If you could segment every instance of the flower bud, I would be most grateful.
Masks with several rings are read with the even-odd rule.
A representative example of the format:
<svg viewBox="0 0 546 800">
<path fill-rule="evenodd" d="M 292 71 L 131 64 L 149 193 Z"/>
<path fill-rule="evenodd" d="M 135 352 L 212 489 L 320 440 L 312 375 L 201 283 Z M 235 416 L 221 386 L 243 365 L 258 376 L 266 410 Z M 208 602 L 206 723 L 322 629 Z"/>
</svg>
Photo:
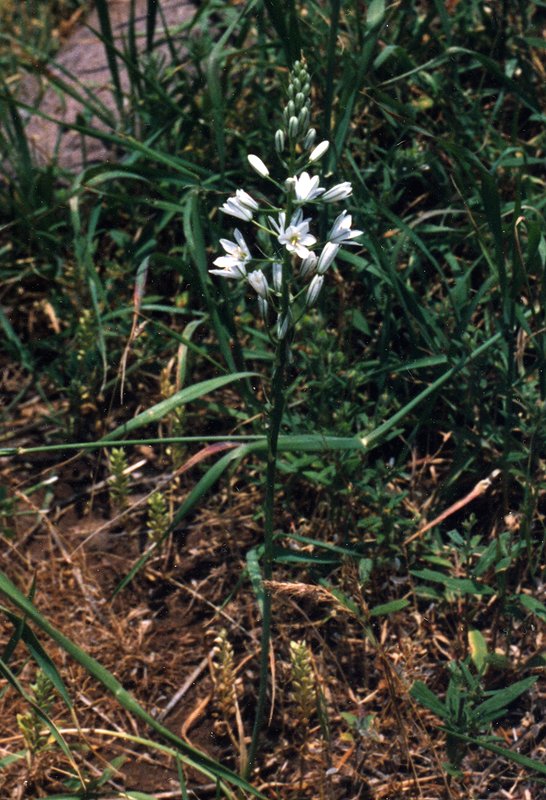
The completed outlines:
<svg viewBox="0 0 546 800">
<path fill-rule="evenodd" d="M 306 295 L 306 307 L 311 308 L 315 303 L 321 291 L 324 280 L 324 276 L 317 273 L 313 278 L 308 288 Z"/>
<path fill-rule="evenodd" d="M 261 159 L 257 156 L 252 154 L 248 154 L 247 158 L 251 166 L 260 176 L 265 177 L 269 176 L 269 171 L 267 167 Z"/>
<path fill-rule="evenodd" d="M 297 138 L 298 134 L 299 127 L 298 122 L 298 117 L 292 116 L 289 121 L 288 127 L 288 131 L 289 137 L 293 140 Z"/>
<path fill-rule="evenodd" d="M 278 129 L 275 134 L 275 148 L 277 153 L 280 154 L 283 152 L 285 144 L 285 137 L 283 129 Z"/>
<path fill-rule="evenodd" d="M 305 97 L 303 93 L 300 92 L 296 94 L 294 102 L 295 102 L 296 108 L 301 108 L 304 106 L 305 102 Z"/>
<path fill-rule="evenodd" d="M 321 275 L 325 273 L 335 258 L 340 247 L 340 245 L 332 242 L 327 242 L 323 249 L 318 261 L 316 269 L 317 269 L 317 273 Z"/>
<path fill-rule="evenodd" d="M 308 256 L 302 260 L 299 273 L 301 278 L 307 277 L 313 273 L 316 267 L 318 259 L 314 252 L 310 252 Z"/>
<path fill-rule="evenodd" d="M 278 262 L 274 262 L 272 268 L 272 279 L 274 290 L 280 293 L 282 289 L 282 285 L 283 269 L 282 264 Z"/>
<path fill-rule="evenodd" d="M 298 77 L 294 77 L 291 82 L 293 87 L 294 87 L 295 92 L 297 93 L 301 92 L 301 83 L 299 78 Z"/>
<path fill-rule="evenodd" d="M 260 316 L 262 317 L 263 321 L 267 323 L 268 309 L 269 308 L 267 300 L 259 296 L 258 297 L 258 305 Z"/>
<path fill-rule="evenodd" d="M 310 114 L 309 109 L 306 105 L 298 112 L 298 128 L 300 133 L 302 134 L 306 132 L 308 128 L 310 119 Z"/>
<path fill-rule="evenodd" d="M 262 271 L 258 269 L 248 274 L 247 279 L 249 283 L 256 292 L 261 298 L 266 299 L 269 289 L 268 283 L 266 278 Z"/>
<path fill-rule="evenodd" d="M 319 160 L 326 153 L 329 148 L 329 141 L 323 140 L 313 149 L 309 156 L 309 162 L 313 163 Z"/>
<path fill-rule="evenodd" d="M 303 145 L 305 149 L 312 149 L 316 136 L 316 131 L 314 128 L 310 128 L 307 133 L 304 140 Z"/>
<path fill-rule="evenodd" d="M 286 107 L 288 117 L 291 118 L 289 117 L 295 116 L 296 110 L 296 106 L 294 101 L 293 100 L 289 100 Z"/>
</svg>

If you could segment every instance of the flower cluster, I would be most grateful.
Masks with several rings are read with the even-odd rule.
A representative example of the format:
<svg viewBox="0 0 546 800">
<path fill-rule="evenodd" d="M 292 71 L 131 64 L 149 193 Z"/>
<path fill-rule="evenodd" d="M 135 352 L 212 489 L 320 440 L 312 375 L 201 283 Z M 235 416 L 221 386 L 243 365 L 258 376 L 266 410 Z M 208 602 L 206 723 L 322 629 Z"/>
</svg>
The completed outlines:
<svg viewBox="0 0 546 800">
<path fill-rule="evenodd" d="M 213 262 L 217 268 L 209 271 L 224 278 L 246 280 L 256 293 L 263 318 L 268 322 L 270 306 L 276 313 L 276 334 L 280 340 L 296 322 L 295 305 L 303 311 L 315 304 L 322 288 L 325 273 L 332 264 L 342 246 L 354 244 L 363 231 L 352 229 L 352 216 L 345 209 L 337 216 L 324 241 L 319 241 L 312 231 L 312 219 L 303 208 L 342 201 L 352 195 L 352 185 L 346 181 L 328 188 L 320 186 L 320 177 L 307 171 L 328 152 L 329 143 L 325 141 L 315 144 L 316 132 L 310 125 L 310 82 L 304 60 L 294 63 L 288 87 L 288 100 L 283 113 L 283 126 L 275 133 L 275 148 L 289 176 L 281 186 L 270 175 L 269 169 L 257 155 L 248 154 L 250 167 L 284 194 L 284 205 L 280 208 L 266 201 L 261 204 L 241 188 L 221 206 L 221 211 L 245 222 L 252 222 L 267 241 L 260 256 L 252 256 L 241 230 L 235 229 L 234 240 L 220 239 L 224 253 Z M 263 269 L 270 269 L 271 277 L 269 282 Z"/>
</svg>

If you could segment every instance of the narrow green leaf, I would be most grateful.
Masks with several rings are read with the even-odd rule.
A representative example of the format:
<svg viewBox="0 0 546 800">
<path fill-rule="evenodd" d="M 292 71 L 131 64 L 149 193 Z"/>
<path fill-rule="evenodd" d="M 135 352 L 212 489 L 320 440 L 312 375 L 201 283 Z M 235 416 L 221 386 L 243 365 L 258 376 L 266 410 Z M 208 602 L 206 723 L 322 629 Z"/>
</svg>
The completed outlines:
<svg viewBox="0 0 546 800">
<path fill-rule="evenodd" d="M 510 704 L 518 697 L 525 692 L 538 680 L 537 676 L 531 676 L 500 690 L 494 692 L 494 694 L 474 709 L 474 713 L 477 718 L 484 722 L 489 722 L 503 715 Z"/>
<path fill-rule="evenodd" d="M 538 761 L 531 759 L 516 752 L 495 744 L 492 742 L 479 738 L 470 737 L 455 731 L 447 727 L 442 727 L 441 729 L 453 737 L 467 743 L 477 745 L 498 755 L 536 772 L 546 775 L 546 765 Z"/>
<path fill-rule="evenodd" d="M 524 608 L 534 614 L 543 621 L 546 622 L 546 606 L 537 599 L 530 595 L 522 594 L 517 595 L 517 599 Z"/>
<path fill-rule="evenodd" d="M 245 378 L 258 374 L 253 372 L 243 372 L 225 375 L 198 383 L 181 390 L 170 397 L 153 406 L 117 428 L 101 439 L 100 443 L 116 440 L 141 427 L 157 422 L 176 408 L 216 390 L 230 383 Z"/>
<path fill-rule="evenodd" d="M 418 570 L 410 570 L 411 574 L 422 579 L 442 584 L 445 588 L 455 592 L 461 595 L 471 594 L 489 596 L 494 594 L 494 590 L 471 579 L 454 578 L 437 571 L 425 568 Z"/>
<path fill-rule="evenodd" d="M 72 709 L 72 702 L 62 679 L 55 665 L 44 649 L 34 633 L 26 623 L 24 619 L 17 616 L 5 607 L 0 605 L 0 609 L 7 617 L 14 626 L 19 634 L 21 639 L 26 645 L 33 659 L 45 675 L 49 678 L 69 709 Z"/>
<path fill-rule="evenodd" d="M 488 651 L 487 644 L 481 632 L 476 629 L 470 629 L 468 632 L 468 639 L 470 654 L 472 660 L 477 670 L 481 673 L 484 669 L 487 662 Z"/>
<path fill-rule="evenodd" d="M 380 616 L 384 616 L 399 611 L 408 606 L 411 602 L 407 599 L 401 598 L 400 599 L 394 600 L 384 604 L 377 605 L 369 610 L 369 615 L 373 617 Z"/>
<path fill-rule="evenodd" d="M 421 681 L 416 681 L 410 689 L 410 696 L 423 706 L 427 708 L 440 718 L 447 721 L 449 718 L 449 714 L 445 706 L 437 696 Z"/>
<path fill-rule="evenodd" d="M 221 458 L 211 467 L 190 492 L 174 516 L 172 523 L 165 532 L 163 540 L 180 524 L 183 519 L 212 487 L 228 467 L 242 459 L 249 451 L 249 445 L 240 445 Z M 157 549 L 158 543 L 154 543 L 140 558 L 118 585 L 113 593 L 114 597 L 126 587 L 147 562 Z"/>
<path fill-rule="evenodd" d="M 114 94 L 118 110 L 121 116 L 123 112 L 123 96 L 116 55 L 116 49 L 111 24 L 107 0 L 96 0 L 96 7 L 102 34 L 102 40 L 104 45 L 108 65 L 114 88 Z"/>
</svg>

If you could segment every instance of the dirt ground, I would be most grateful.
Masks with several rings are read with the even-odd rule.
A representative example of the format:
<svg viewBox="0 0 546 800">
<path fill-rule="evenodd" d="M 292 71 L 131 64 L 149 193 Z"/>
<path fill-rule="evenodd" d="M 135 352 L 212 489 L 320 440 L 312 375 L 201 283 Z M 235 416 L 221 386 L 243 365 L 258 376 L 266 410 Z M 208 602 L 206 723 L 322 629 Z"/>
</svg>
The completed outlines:
<svg viewBox="0 0 546 800">
<path fill-rule="evenodd" d="M 129 452 L 129 463 L 135 465 L 128 508 L 121 513 L 110 504 L 105 482 L 106 462 L 102 452 L 74 458 L 29 455 L 2 461 L 3 482 L 17 500 L 14 535 L 2 539 L 2 562 L 9 577 L 27 594 L 35 583 L 34 603 L 49 621 L 108 668 L 145 709 L 188 742 L 238 771 L 240 764 L 235 716 L 224 715 L 211 673 L 214 641 L 223 628 L 233 648 L 237 698 L 247 743 L 251 732 L 257 687 L 260 624 L 254 594 L 243 572 L 247 550 L 260 542 L 260 492 L 254 465 L 244 465 L 245 483 L 237 473 L 224 481 L 123 591 L 112 597 L 117 586 L 147 546 L 145 499 L 157 487 L 168 490 L 176 508 L 200 474 L 198 467 L 173 480 L 165 448 L 144 447 Z M 443 738 L 432 715 L 412 702 L 407 691 L 416 678 L 442 694 L 441 679 L 457 633 L 457 617 L 445 620 L 434 608 L 389 616 L 373 627 L 381 646 L 372 648 L 355 620 L 303 570 L 299 575 L 278 566 L 272 587 L 274 601 L 273 670 L 275 688 L 270 719 L 253 782 L 269 796 L 290 799 L 323 796 L 332 800 L 406 798 L 438 799 L 540 800 L 542 788 L 514 764 L 473 749 L 463 763 L 463 778 L 449 779 L 440 765 L 446 760 Z M 176 771 L 168 758 L 123 738 L 126 733 L 149 737 L 146 727 L 135 721 L 63 651 L 38 635 L 60 672 L 75 705 L 75 720 L 59 700 L 50 714 L 74 750 L 80 769 L 90 779 L 100 776 L 107 762 L 123 754 L 126 758 L 113 782 L 119 789 L 149 792 L 159 798 L 180 797 Z M 62 790 L 70 764 L 57 747 L 47 747 L 29 762 L 19 759 L 0 772 L 1 796 L 15 800 L 45 797 Z M 544 686 L 535 685 L 532 696 L 519 701 L 495 731 L 507 744 L 540 761 L 545 753 Z M 305 640 L 313 655 L 313 668 L 323 701 L 326 724 L 314 714 L 306 727 L 298 718 L 290 684 L 289 648 L 292 640 Z M 27 706 L 11 688 L 0 695 L 0 758 L 25 749 L 16 718 Z M 25 446 L 42 441 L 44 420 L 39 398 L 30 396 L 9 436 L 9 443 Z M 301 494 L 296 514 L 287 513 L 278 521 L 281 529 L 311 533 L 324 525 L 320 503 L 308 504 Z M 27 690 L 36 678 L 36 667 L 20 645 L 10 664 Z M 187 771 L 190 796 L 209 798 L 216 788 L 195 772 Z M 339 580 L 364 605 L 374 600 L 359 594 L 356 568 L 348 561 Z M 371 722 L 358 738 L 347 724 L 347 713 Z M 535 631 L 527 645 L 533 650 L 544 646 L 544 631 Z M 2 616 L 1 641 L 7 642 L 14 629 Z M 386 569 L 380 579 L 385 588 L 395 577 Z M 27 489 L 50 479 L 49 483 L 30 495 Z"/>
</svg>

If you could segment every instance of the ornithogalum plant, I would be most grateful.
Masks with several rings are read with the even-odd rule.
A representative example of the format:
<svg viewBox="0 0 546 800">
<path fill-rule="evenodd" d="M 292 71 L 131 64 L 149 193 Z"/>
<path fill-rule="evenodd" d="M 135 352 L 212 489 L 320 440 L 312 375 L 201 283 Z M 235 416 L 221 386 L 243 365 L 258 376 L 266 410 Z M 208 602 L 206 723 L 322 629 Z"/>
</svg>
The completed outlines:
<svg viewBox="0 0 546 800">
<path fill-rule="evenodd" d="M 267 423 L 268 446 L 264 508 L 264 535 L 263 574 L 266 581 L 272 577 L 275 484 L 278 440 L 286 399 L 286 370 L 298 323 L 306 311 L 316 303 L 326 276 L 342 246 L 353 244 L 362 231 L 351 229 L 352 218 L 345 209 L 338 214 L 325 240 L 320 241 L 313 231 L 313 214 L 325 204 L 339 203 L 351 195 L 353 186 L 347 181 L 328 188 L 320 186 L 320 177 L 310 172 L 330 147 L 326 140 L 316 144 L 316 130 L 310 126 L 310 79 L 304 59 L 294 63 L 287 90 L 288 98 L 283 114 L 283 125 L 275 132 L 275 148 L 287 176 L 283 184 L 274 179 L 262 159 L 253 153 L 248 155 L 249 165 L 271 186 L 281 205 L 262 196 L 258 200 L 243 189 L 239 189 L 221 206 L 221 211 L 255 227 L 256 242 L 253 254 L 239 228 L 234 230 L 233 239 L 219 239 L 225 253 L 216 258 L 211 273 L 227 279 L 247 282 L 256 293 L 260 313 L 275 349 Z M 264 716 L 268 674 L 269 645 L 271 621 L 271 598 L 266 590 L 263 605 L 260 682 L 253 735 L 249 753 L 248 770 L 252 769 Z"/>
</svg>

